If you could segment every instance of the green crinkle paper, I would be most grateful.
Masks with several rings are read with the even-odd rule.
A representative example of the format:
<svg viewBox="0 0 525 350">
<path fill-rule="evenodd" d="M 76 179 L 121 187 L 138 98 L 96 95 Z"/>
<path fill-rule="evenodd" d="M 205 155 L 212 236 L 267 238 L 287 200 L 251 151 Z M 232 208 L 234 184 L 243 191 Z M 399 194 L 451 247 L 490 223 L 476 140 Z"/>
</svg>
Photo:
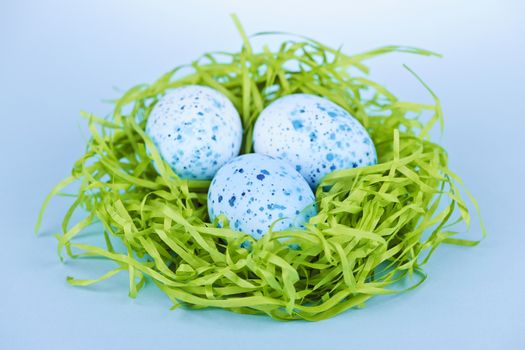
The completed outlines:
<svg viewBox="0 0 525 350">
<path fill-rule="evenodd" d="M 91 134 L 84 155 L 74 164 L 71 176 L 59 183 L 46 199 L 37 226 L 50 199 L 72 183 L 80 185 L 63 220 L 62 233 L 57 235 L 59 255 L 65 252 L 70 258 L 97 257 L 112 260 L 117 266 L 98 279 L 82 280 L 67 277 L 71 285 L 84 286 L 99 282 L 121 272 L 128 272 L 130 296 L 134 298 L 146 281 L 156 285 L 171 299 L 175 307 L 201 308 L 214 307 L 246 314 L 265 314 L 277 320 L 302 319 L 316 321 L 332 317 L 352 307 L 361 307 L 372 296 L 402 292 L 417 287 L 426 277 L 422 267 L 441 243 L 471 246 L 479 242 L 456 238 L 459 223 L 470 224 L 469 210 L 461 194 L 466 192 L 477 210 L 476 201 L 461 186 L 461 180 L 449 169 L 446 150 L 430 140 L 429 132 L 437 124 L 444 124 L 439 98 L 412 72 L 434 99 L 434 104 L 400 101 L 386 88 L 370 79 L 365 61 L 376 56 L 397 52 L 433 56 L 432 52 L 409 47 L 390 46 L 355 55 L 348 55 L 302 36 L 283 41 L 274 52 L 267 46 L 255 53 L 238 20 L 233 17 L 245 43 L 239 53 L 218 52 L 205 54 L 191 64 L 175 68 L 153 83 L 135 86 L 114 102 L 114 109 L 106 119 L 84 112 Z M 319 213 L 301 230 L 270 232 L 257 242 L 250 236 L 209 222 L 206 200 L 209 181 L 181 180 L 162 159 L 144 132 L 145 122 L 155 104 L 168 90 L 188 84 L 207 85 L 224 93 L 239 110 L 245 130 L 242 153 L 252 152 L 252 129 L 258 115 L 270 102 L 283 95 L 302 92 L 324 96 L 346 109 L 367 128 L 376 145 L 379 161 L 377 165 L 333 172 L 325 177 L 316 192 Z M 106 246 L 84 244 L 78 234 L 94 223 L 100 223 Z M 81 221 L 71 222 L 76 212 L 84 214 Z M 251 37 L 264 38 L 279 33 L 260 33 Z M 116 239 L 125 249 L 114 249 Z"/>
</svg>

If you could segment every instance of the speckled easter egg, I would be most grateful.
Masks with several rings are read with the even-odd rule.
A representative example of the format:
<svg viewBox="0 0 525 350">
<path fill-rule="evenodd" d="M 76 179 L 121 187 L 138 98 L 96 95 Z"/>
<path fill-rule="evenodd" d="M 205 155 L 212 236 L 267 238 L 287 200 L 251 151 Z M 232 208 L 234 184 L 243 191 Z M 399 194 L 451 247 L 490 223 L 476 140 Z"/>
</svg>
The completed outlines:
<svg viewBox="0 0 525 350">
<path fill-rule="evenodd" d="M 274 232 L 290 228 L 301 228 L 313 216 L 317 213 L 314 195 L 308 184 L 298 172 L 286 162 L 272 157 L 260 154 L 246 154 L 233 159 L 219 170 L 212 181 L 208 194 L 208 209 L 211 220 L 222 214 L 229 219 L 231 229 L 242 231 L 257 239 L 267 232 L 271 224 L 280 219 L 273 228 Z"/>
<path fill-rule="evenodd" d="M 324 175 L 338 169 L 352 168 L 376 164 L 377 158 L 375 147 L 365 128 L 345 110 L 336 104 L 324 98 L 308 94 L 291 94 L 278 99 L 264 109 L 257 120 L 254 127 L 253 142 L 255 152 L 269 155 L 286 160 L 300 172 L 312 188 L 316 187 Z"/>
<path fill-rule="evenodd" d="M 190 85 L 175 89 L 160 99 L 153 109 L 147 121 L 146 132 L 153 141 L 162 157 L 181 178 L 202 180 L 211 179 L 220 167 L 238 154 L 241 146 L 243 130 L 239 114 L 229 99 L 221 93 L 208 87 L 195 85 Z"/>
</svg>

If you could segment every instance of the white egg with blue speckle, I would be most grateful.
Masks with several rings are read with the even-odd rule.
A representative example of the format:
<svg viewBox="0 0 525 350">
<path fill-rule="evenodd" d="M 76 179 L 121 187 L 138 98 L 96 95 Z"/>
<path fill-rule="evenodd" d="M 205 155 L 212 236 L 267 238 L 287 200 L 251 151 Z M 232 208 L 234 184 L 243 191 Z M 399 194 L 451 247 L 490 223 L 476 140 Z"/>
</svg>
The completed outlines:
<svg viewBox="0 0 525 350">
<path fill-rule="evenodd" d="M 178 176 L 185 179 L 207 180 L 212 178 L 220 167 L 239 153 L 242 141 L 243 130 L 241 120 L 237 111 L 231 101 L 224 95 L 218 91 L 208 87 L 196 85 L 189 85 L 172 90 L 160 99 L 151 112 L 147 121 L 146 132 L 156 146 L 163 160 L 167 162 Z"/>
<path fill-rule="evenodd" d="M 316 187 L 324 175 L 336 170 L 372 165 L 377 163 L 377 156 L 374 144 L 366 130 L 358 121 L 340 106 L 324 98 L 308 94 L 291 94 L 278 99 L 265 108 L 258 118 L 254 127 L 253 137 L 254 151 L 286 160 L 300 172 L 312 188 Z"/>
<path fill-rule="evenodd" d="M 304 223 L 317 214 L 317 209 L 314 195 L 309 185 L 298 172 L 285 161 L 261 154 L 252 154 L 243 155 L 233 159 L 219 170 L 213 179 L 208 192 L 208 212 L 212 221 L 220 215 L 224 215 L 229 221 L 231 228 L 251 235 L 257 239 L 267 232 L 274 221 L 273 231 L 279 231 L 292 228 L 304 228 Z"/>
</svg>

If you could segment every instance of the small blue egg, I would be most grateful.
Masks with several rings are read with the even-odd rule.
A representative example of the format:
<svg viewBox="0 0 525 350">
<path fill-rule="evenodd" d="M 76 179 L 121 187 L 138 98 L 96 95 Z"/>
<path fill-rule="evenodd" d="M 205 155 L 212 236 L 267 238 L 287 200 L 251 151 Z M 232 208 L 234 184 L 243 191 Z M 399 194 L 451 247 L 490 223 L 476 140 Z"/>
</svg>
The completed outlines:
<svg viewBox="0 0 525 350">
<path fill-rule="evenodd" d="M 312 188 L 316 188 L 324 175 L 336 170 L 373 165 L 377 163 L 377 156 L 374 144 L 366 130 L 360 123 L 345 110 L 327 99 L 308 94 L 291 94 L 278 99 L 264 109 L 255 123 L 253 136 L 254 152 L 285 159 L 300 172 Z"/>
<path fill-rule="evenodd" d="M 284 161 L 260 154 L 247 154 L 235 158 L 223 166 L 214 177 L 208 192 L 208 212 L 212 222 L 218 215 L 224 215 L 228 220 L 232 229 L 247 233 L 257 239 L 267 232 L 274 221 L 273 231 L 279 231 L 292 228 L 304 228 L 304 223 L 317 214 L 315 197 L 309 185 L 297 171 Z"/>
<path fill-rule="evenodd" d="M 243 130 L 241 120 L 237 111 L 229 99 L 221 93 L 208 87 L 195 85 L 190 85 L 174 89 L 157 102 L 147 120 L 146 132 L 156 146 L 161 156 L 170 166 L 179 177 L 187 179 L 210 180 L 220 167 L 239 153 L 242 141 Z"/>
</svg>

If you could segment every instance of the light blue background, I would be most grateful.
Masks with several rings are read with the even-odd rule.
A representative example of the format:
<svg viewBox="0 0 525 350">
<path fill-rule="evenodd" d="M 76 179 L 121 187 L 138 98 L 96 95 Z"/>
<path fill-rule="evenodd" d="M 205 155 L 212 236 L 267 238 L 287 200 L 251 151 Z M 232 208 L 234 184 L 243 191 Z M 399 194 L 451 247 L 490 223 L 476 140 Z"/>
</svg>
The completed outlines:
<svg viewBox="0 0 525 350">
<path fill-rule="evenodd" d="M 172 348 L 247 349 L 403 348 L 436 349 L 525 349 L 524 214 L 524 67 L 525 10 L 524 1 L 391 1 L 387 0 L 357 1 L 159 1 L 4 1 L 0 2 L 0 267 L 0 349 Z M 446 116 L 446 130 L 441 142 L 449 149 L 451 166 L 460 174 L 480 202 L 490 236 L 476 248 L 441 247 L 427 266 L 429 280 L 415 291 L 400 296 L 377 298 L 362 310 L 353 310 L 321 323 L 296 322 L 280 323 L 264 317 L 242 316 L 219 310 L 169 312 L 169 300 L 150 285 L 134 300 L 128 298 L 125 275 L 91 288 L 74 288 L 65 283 L 65 276 L 91 277 L 108 266 L 101 263 L 58 262 L 52 233 L 56 232 L 67 201 L 55 199 L 45 219 L 42 236 L 35 237 L 31 231 L 43 197 L 54 184 L 69 173 L 73 161 L 82 153 L 86 131 L 77 113 L 82 109 L 103 115 L 111 108 L 101 100 L 118 96 L 113 87 L 124 89 L 141 82 L 150 82 L 174 66 L 189 61 L 208 50 L 237 50 L 241 42 L 227 14 L 236 11 L 249 33 L 267 30 L 286 30 L 307 35 L 334 46 L 344 45 L 345 52 L 358 52 L 387 44 L 403 44 L 425 47 L 445 54 L 444 60 L 395 55 L 372 61 L 374 76 L 404 98 L 430 102 L 429 97 L 400 65 L 406 62 L 432 86 L 442 99 Z M 478 225 L 465 237 L 476 238 L 480 233 Z"/>
</svg>

